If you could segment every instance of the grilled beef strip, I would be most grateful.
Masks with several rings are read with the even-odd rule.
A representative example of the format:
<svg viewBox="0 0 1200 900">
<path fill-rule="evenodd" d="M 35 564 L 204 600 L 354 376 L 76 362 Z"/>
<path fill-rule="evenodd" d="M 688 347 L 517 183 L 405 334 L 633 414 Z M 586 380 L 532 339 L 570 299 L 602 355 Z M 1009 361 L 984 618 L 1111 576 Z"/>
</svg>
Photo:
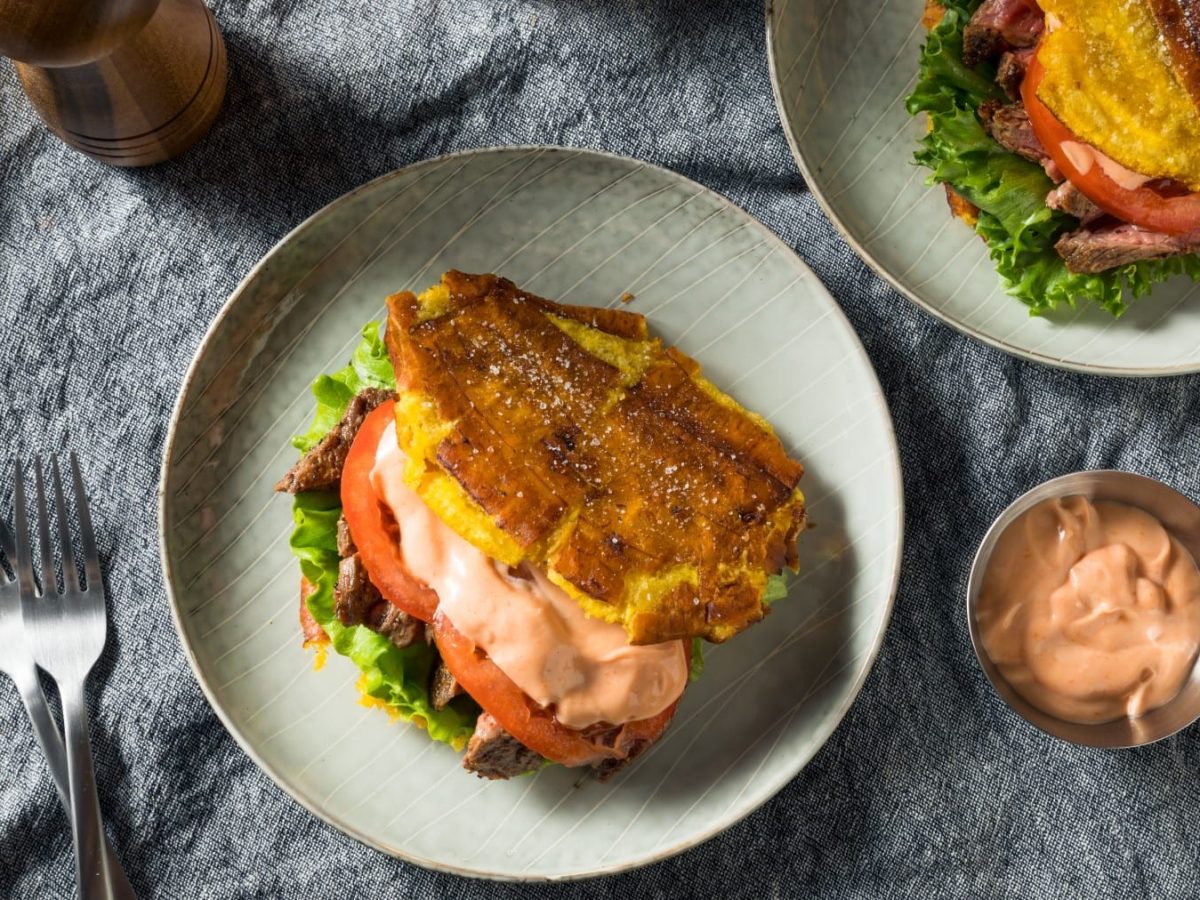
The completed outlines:
<svg viewBox="0 0 1200 900">
<path fill-rule="evenodd" d="M 542 765 L 542 757 L 522 744 L 504 729 L 490 713 L 482 712 L 477 720 L 474 733 L 468 743 L 463 759 L 463 767 L 481 777 L 491 780 L 506 779 L 534 771 Z"/>
<path fill-rule="evenodd" d="M 1046 198 L 1046 205 L 1053 209 L 1066 213 L 1080 220 L 1081 225 L 1088 225 L 1105 216 L 1105 211 L 1094 203 L 1069 181 L 1065 181 L 1049 193 Z"/>
<path fill-rule="evenodd" d="M 439 657 L 431 675 L 429 692 L 432 704 L 436 710 L 442 710 L 455 698 L 465 693 L 464 689 Z"/>
<path fill-rule="evenodd" d="M 996 81 L 1011 99 L 1015 101 L 1020 101 L 1020 87 L 1034 52 L 1033 47 L 1019 50 L 1007 51 L 1002 54 L 997 65 Z"/>
<path fill-rule="evenodd" d="M 1064 235 L 1055 243 L 1056 250 L 1065 259 L 1068 270 L 1078 273 L 1097 273 L 1143 260 L 1165 258 L 1177 255 L 1200 252 L 1200 232 L 1189 235 L 1170 235 L 1147 230 L 1135 225 L 1121 223 L 1110 227 L 1082 228 Z"/>
<path fill-rule="evenodd" d="M 334 592 L 334 605 L 337 618 L 346 626 L 363 625 L 388 638 L 392 644 L 402 649 L 424 639 L 425 633 L 424 623 L 404 612 L 381 596 L 371 581 L 359 554 L 355 553 L 340 561 L 338 579 Z"/>
<path fill-rule="evenodd" d="M 585 729 L 584 733 L 594 742 L 622 750 L 626 755 L 622 758 L 612 758 L 593 764 L 592 768 L 594 777 L 601 782 L 606 782 L 630 763 L 650 746 L 652 741 L 640 738 L 631 738 L 626 735 L 624 726 L 617 726 L 598 724 Z"/>
<path fill-rule="evenodd" d="M 356 553 L 341 560 L 338 567 L 338 577 L 334 591 L 335 614 L 344 626 L 362 625 L 367 621 L 371 609 L 383 599 L 369 578 L 366 568 L 359 555 Z"/>
<path fill-rule="evenodd" d="M 621 759 L 607 759 L 593 765 L 593 775 L 600 782 L 607 782 L 628 765 L 650 746 L 652 742 L 644 739 L 638 739 L 627 743 L 627 755 Z"/>
<path fill-rule="evenodd" d="M 1034 130 L 1024 107 L 1019 104 L 1003 104 L 996 101 L 985 101 L 978 109 L 978 116 L 985 129 L 1004 149 L 1038 164 L 1044 164 L 1049 158 Z"/>
<path fill-rule="evenodd" d="M 392 644 L 402 649 L 424 639 L 425 635 L 425 626 L 422 621 L 404 612 L 387 600 L 381 600 L 370 612 L 366 623 L 367 627 L 388 638 Z"/>
<path fill-rule="evenodd" d="M 356 548 L 349 530 L 348 525 L 343 515 L 338 518 L 337 525 L 337 546 L 339 557 L 344 558 L 351 556 L 356 552 Z"/>
<path fill-rule="evenodd" d="M 972 16 L 963 33 L 963 62 L 971 68 L 1008 51 L 1034 46 L 1044 28 L 1044 17 L 1036 5 L 1028 0 L 986 0 Z"/>
<path fill-rule="evenodd" d="M 322 440 L 296 463 L 275 486 L 275 491 L 291 493 L 320 490 L 332 490 L 339 485 L 343 467 L 352 442 L 367 415 L 382 403 L 393 396 L 392 392 L 381 389 L 367 388 L 354 397 L 342 419 Z"/>
</svg>

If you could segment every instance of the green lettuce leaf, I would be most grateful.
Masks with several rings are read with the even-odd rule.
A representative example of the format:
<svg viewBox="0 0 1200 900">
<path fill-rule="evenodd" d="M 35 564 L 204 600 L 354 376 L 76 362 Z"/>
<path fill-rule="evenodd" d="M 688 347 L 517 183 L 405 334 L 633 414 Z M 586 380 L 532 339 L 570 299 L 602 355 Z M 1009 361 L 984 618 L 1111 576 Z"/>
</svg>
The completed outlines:
<svg viewBox="0 0 1200 900">
<path fill-rule="evenodd" d="M 1039 166 L 1005 150 L 987 134 L 974 112 L 983 101 L 1005 99 L 988 64 L 969 70 L 962 61 L 962 31 L 979 0 L 948 0 L 943 20 L 931 31 L 921 52 L 919 78 L 905 105 L 910 114 L 926 112 L 931 127 L 915 156 L 916 162 L 932 170 L 928 184 L 947 183 L 981 210 L 976 230 L 988 243 L 989 253 L 1009 293 L 1029 305 L 1032 314 L 1043 314 L 1061 305 L 1074 306 L 1079 300 L 1096 302 L 1114 316 L 1121 316 L 1130 301 L 1148 293 L 1155 284 L 1181 273 L 1200 281 L 1200 258 L 1194 255 L 1144 261 L 1097 274 L 1071 274 L 1053 246 L 1060 235 L 1079 226 L 1076 219 L 1045 206 L 1045 196 L 1055 186 Z"/>
<path fill-rule="evenodd" d="M 705 642 L 700 637 L 692 637 L 692 643 L 689 674 L 689 682 L 694 682 L 702 675 L 704 668 L 703 648 Z"/>
<path fill-rule="evenodd" d="M 290 542 L 293 554 L 299 559 L 303 576 L 316 587 L 307 600 L 308 611 L 329 637 L 335 652 L 350 659 L 362 673 L 361 690 L 405 719 L 421 721 L 432 738 L 460 748 L 472 733 L 479 708 L 467 697 L 459 697 L 442 710 L 433 708 L 427 688 L 435 661 L 434 650 L 422 641 L 401 650 L 381 635 L 363 626 L 343 626 L 334 611 L 333 590 L 337 579 L 338 557 L 336 531 L 341 509 L 340 500 L 335 493 L 311 492 L 296 494 L 293 503 L 294 528 Z M 303 452 L 312 447 L 339 421 L 352 397 L 366 386 L 394 388 L 394 375 L 381 338 L 380 322 L 373 322 L 363 329 L 363 340 L 355 350 L 350 364 L 334 374 L 317 377 L 312 389 L 318 405 L 311 427 L 292 441 Z"/>
<path fill-rule="evenodd" d="M 768 577 L 766 585 L 763 592 L 762 601 L 769 605 L 777 601 L 786 597 L 788 593 L 788 587 L 786 575 L 781 574 L 773 574 Z"/>
<path fill-rule="evenodd" d="M 782 574 L 774 574 L 768 576 L 761 600 L 769 605 L 787 596 L 788 592 L 787 577 Z M 700 677 L 704 669 L 704 660 L 703 655 L 705 643 L 702 638 L 694 637 L 692 641 L 692 647 L 689 676 L 689 682 L 694 682 Z"/>
<path fill-rule="evenodd" d="M 395 389 L 395 376 L 383 338 L 383 322 L 370 322 L 362 329 L 362 339 L 353 352 L 351 362 L 342 369 L 330 375 L 319 375 L 313 384 L 312 391 L 317 402 L 316 411 L 310 427 L 302 434 L 293 437 L 292 444 L 303 453 L 311 449 L 338 423 L 350 402 L 361 390 L 370 387 Z"/>
</svg>

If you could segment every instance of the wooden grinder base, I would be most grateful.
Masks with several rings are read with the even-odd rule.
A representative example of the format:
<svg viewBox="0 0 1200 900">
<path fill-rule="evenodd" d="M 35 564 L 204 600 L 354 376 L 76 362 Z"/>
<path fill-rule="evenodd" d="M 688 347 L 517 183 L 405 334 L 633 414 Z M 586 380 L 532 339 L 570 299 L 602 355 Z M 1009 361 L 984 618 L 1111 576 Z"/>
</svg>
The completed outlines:
<svg viewBox="0 0 1200 900">
<path fill-rule="evenodd" d="M 143 166 L 163 161 L 186 150 L 209 129 L 219 110 L 227 84 L 227 62 L 224 42 L 216 22 L 202 0 L 161 0 L 144 26 L 100 58 L 79 65 L 45 66 L 13 62 L 30 102 L 52 132 L 74 148 L 102 162 L 120 166 Z"/>
</svg>

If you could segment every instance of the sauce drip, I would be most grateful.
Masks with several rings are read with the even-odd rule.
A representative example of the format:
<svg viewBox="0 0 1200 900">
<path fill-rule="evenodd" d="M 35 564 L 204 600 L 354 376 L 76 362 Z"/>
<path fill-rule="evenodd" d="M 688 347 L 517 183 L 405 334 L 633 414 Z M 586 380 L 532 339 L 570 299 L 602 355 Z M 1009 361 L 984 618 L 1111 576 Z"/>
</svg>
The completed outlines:
<svg viewBox="0 0 1200 900">
<path fill-rule="evenodd" d="M 1119 186 L 1127 190 L 1136 190 L 1153 179 L 1128 169 L 1095 148 L 1079 142 L 1067 141 L 1061 145 L 1062 150 L 1074 166 L 1083 174 L 1089 173 L 1094 165 L 1098 165 L 1107 177 Z"/>
<path fill-rule="evenodd" d="M 623 626 L 587 617 L 576 602 L 538 570 L 514 571 L 488 557 L 443 523 L 403 480 L 406 458 L 398 446 L 394 423 L 381 438 L 371 479 L 378 497 L 392 510 L 401 534 L 403 559 L 412 575 L 428 584 L 439 596 L 439 611 L 464 635 L 484 651 L 503 672 L 537 703 L 552 708 L 560 724 L 578 730 L 600 722 L 617 725 L 658 715 L 682 694 L 689 672 L 681 641 L 630 646 Z"/>
<path fill-rule="evenodd" d="M 1141 715 L 1168 702 L 1177 694 L 1192 671 L 1200 644 L 1200 572 L 1186 549 L 1152 515 L 1126 504 L 1075 497 L 1045 500 L 1018 517 L 1000 538 L 987 567 L 976 613 L 984 648 L 1009 684 L 1031 704 L 1061 720 L 1094 723 Z"/>
</svg>

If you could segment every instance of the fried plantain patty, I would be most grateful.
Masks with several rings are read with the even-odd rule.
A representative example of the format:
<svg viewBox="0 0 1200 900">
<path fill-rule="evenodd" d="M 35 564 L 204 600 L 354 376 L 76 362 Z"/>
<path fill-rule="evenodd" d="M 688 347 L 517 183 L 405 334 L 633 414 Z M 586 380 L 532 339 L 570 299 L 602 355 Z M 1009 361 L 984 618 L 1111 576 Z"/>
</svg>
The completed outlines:
<svg viewBox="0 0 1200 900">
<path fill-rule="evenodd" d="M 389 297 L 388 343 L 398 378 L 398 441 L 410 459 L 406 479 L 440 518 L 480 549 L 502 563 L 540 565 L 592 615 L 623 624 L 634 644 L 698 636 L 721 642 L 764 616 L 762 595 L 768 574 L 796 565 L 795 540 L 804 523 L 804 499 L 797 486 L 804 468 L 788 455 L 768 424 L 704 380 L 696 361 L 648 336 L 644 317 L 627 311 L 563 306 L 522 292 L 504 278 L 450 272 L 420 297 L 406 291 Z"/>
</svg>

